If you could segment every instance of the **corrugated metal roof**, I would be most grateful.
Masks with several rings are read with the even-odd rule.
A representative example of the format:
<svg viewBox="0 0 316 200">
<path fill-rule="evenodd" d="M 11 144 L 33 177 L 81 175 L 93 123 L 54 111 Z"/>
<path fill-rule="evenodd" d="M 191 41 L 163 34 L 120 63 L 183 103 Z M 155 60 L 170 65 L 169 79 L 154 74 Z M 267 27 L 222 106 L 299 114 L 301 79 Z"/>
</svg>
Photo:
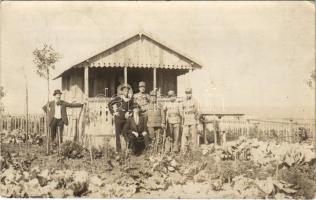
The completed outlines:
<svg viewBox="0 0 316 200">
<path fill-rule="evenodd" d="M 201 68 L 201 65 L 193 61 L 189 58 L 171 49 L 165 45 L 144 34 L 137 34 L 132 37 L 96 55 L 89 58 L 84 61 L 73 66 L 62 73 L 54 79 L 56 79 L 60 77 L 66 72 L 73 68 L 86 67 L 84 66 L 93 67 L 124 67 L 126 66 L 130 68 L 151 68 L 180 69 L 190 69 Z"/>
</svg>

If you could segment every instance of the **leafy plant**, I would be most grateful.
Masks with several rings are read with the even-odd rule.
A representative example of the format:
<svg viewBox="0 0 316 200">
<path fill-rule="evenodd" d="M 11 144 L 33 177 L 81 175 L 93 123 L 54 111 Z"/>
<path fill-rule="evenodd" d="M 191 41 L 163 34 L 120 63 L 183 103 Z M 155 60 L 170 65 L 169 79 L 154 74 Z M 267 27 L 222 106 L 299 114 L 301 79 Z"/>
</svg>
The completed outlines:
<svg viewBox="0 0 316 200">
<path fill-rule="evenodd" d="M 78 159 L 83 157 L 83 152 L 84 148 L 79 144 L 75 142 L 69 141 L 67 141 L 61 145 L 61 147 L 60 152 L 63 157 L 66 158 Z"/>
</svg>

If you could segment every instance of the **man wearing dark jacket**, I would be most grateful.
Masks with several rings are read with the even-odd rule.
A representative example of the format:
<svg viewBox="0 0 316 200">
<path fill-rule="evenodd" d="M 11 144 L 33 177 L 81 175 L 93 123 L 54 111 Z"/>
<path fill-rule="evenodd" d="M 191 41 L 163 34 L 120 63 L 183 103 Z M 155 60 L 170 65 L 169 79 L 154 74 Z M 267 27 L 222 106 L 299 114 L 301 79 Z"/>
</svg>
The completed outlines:
<svg viewBox="0 0 316 200">
<path fill-rule="evenodd" d="M 123 127 L 132 110 L 133 101 L 128 97 L 129 91 L 129 87 L 126 85 L 121 88 L 122 91 L 120 96 L 117 96 L 112 99 L 108 104 L 108 109 L 109 107 L 110 112 L 114 117 L 115 130 L 116 140 L 116 151 L 117 153 L 121 152 L 121 144 L 120 137 L 122 130 Z"/>
<path fill-rule="evenodd" d="M 68 125 L 68 121 L 66 108 L 69 107 L 81 107 L 84 105 L 81 103 L 69 103 L 65 101 L 61 100 L 61 91 L 57 89 L 57 90 L 54 91 L 53 96 L 55 97 L 55 101 L 51 101 L 47 104 L 43 106 L 43 108 L 44 112 L 48 114 L 48 123 L 50 127 L 51 133 L 51 140 L 54 141 L 56 137 L 57 128 L 59 127 L 60 133 L 60 140 L 62 144 L 63 129 L 64 125 Z"/>
<path fill-rule="evenodd" d="M 144 148 L 148 145 L 149 140 L 148 133 L 147 122 L 144 116 L 140 115 L 140 107 L 138 104 L 134 104 L 133 107 L 133 114 L 127 119 L 122 131 L 123 135 L 125 139 L 128 144 L 128 148 L 132 151 L 133 154 L 137 154 L 141 153 Z"/>
</svg>

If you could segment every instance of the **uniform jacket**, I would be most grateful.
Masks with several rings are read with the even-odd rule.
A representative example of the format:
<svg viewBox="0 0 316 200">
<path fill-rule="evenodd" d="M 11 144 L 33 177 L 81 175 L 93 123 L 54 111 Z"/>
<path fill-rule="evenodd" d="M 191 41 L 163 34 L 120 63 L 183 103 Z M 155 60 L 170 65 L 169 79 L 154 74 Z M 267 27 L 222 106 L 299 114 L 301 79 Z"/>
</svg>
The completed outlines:
<svg viewBox="0 0 316 200">
<path fill-rule="evenodd" d="M 193 125 L 197 123 L 198 119 L 198 115 L 199 111 L 197 102 L 195 100 L 191 99 L 190 100 L 186 100 L 181 103 L 180 110 L 184 125 Z"/>
<path fill-rule="evenodd" d="M 142 113 L 143 112 L 146 112 L 147 110 L 147 106 L 149 103 L 150 95 L 145 93 L 141 93 L 139 92 L 135 94 L 134 93 L 133 99 L 134 97 L 134 102 L 138 104 L 141 108 Z"/>
<path fill-rule="evenodd" d="M 116 110 L 119 114 L 119 115 L 115 117 L 115 119 L 124 120 L 126 120 L 125 115 L 127 112 L 131 113 L 132 111 L 133 100 L 129 99 L 130 100 L 126 101 L 122 98 L 123 97 L 117 96 L 115 98 L 111 100 L 108 104 L 108 108 L 109 108 L 111 114 L 113 115 Z"/>
<path fill-rule="evenodd" d="M 65 101 L 61 100 L 60 99 L 61 107 L 61 116 L 62 120 L 66 126 L 67 124 L 68 126 L 68 121 L 67 112 L 66 108 L 69 107 L 81 107 L 84 105 L 80 103 L 69 103 Z M 50 125 L 55 115 L 55 101 L 50 101 L 50 102 L 42 107 L 42 108 L 46 114 L 48 111 L 48 122 Z"/>
<path fill-rule="evenodd" d="M 181 123 L 180 105 L 180 103 L 176 101 L 172 102 L 167 102 L 164 107 L 164 111 L 166 112 L 166 117 L 165 117 L 167 122 L 172 124 L 176 124 Z"/>
<path fill-rule="evenodd" d="M 161 104 L 157 103 L 151 104 L 153 103 L 149 103 L 147 106 L 147 118 L 148 116 L 147 122 L 147 126 L 150 127 L 160 127 L 162 123 L 165 123 L 165 113 Z"/>
<path fill-rule="evenodd" d="M 133 116 L 129 117 L 126 121 L 125 123 L 122 131 L 123 135 L 130 134 L 134 131 L 140 134 L 145 131 L 148 132 L 147 124 L 145 118 L 143 116 L 139 115 L 139 122 L 137 125 L 136 123 Z"/>
</svg>

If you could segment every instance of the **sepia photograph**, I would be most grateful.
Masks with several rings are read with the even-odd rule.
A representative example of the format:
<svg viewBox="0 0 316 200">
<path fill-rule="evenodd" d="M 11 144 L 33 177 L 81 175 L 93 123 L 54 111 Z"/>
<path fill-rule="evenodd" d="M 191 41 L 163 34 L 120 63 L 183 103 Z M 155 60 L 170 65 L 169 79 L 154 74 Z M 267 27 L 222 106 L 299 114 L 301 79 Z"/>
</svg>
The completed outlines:
<svg viewBox="0 0 316 200">
<path fill-rule="evenodd" d="M 316 199 L 316 159 L 315 84 L 316 78 L 315 5 L 313 1 L 89 1 L 0 1 L 0 182 L 0 198 L 19 198 L 178 199 Z"/>
</svg>

